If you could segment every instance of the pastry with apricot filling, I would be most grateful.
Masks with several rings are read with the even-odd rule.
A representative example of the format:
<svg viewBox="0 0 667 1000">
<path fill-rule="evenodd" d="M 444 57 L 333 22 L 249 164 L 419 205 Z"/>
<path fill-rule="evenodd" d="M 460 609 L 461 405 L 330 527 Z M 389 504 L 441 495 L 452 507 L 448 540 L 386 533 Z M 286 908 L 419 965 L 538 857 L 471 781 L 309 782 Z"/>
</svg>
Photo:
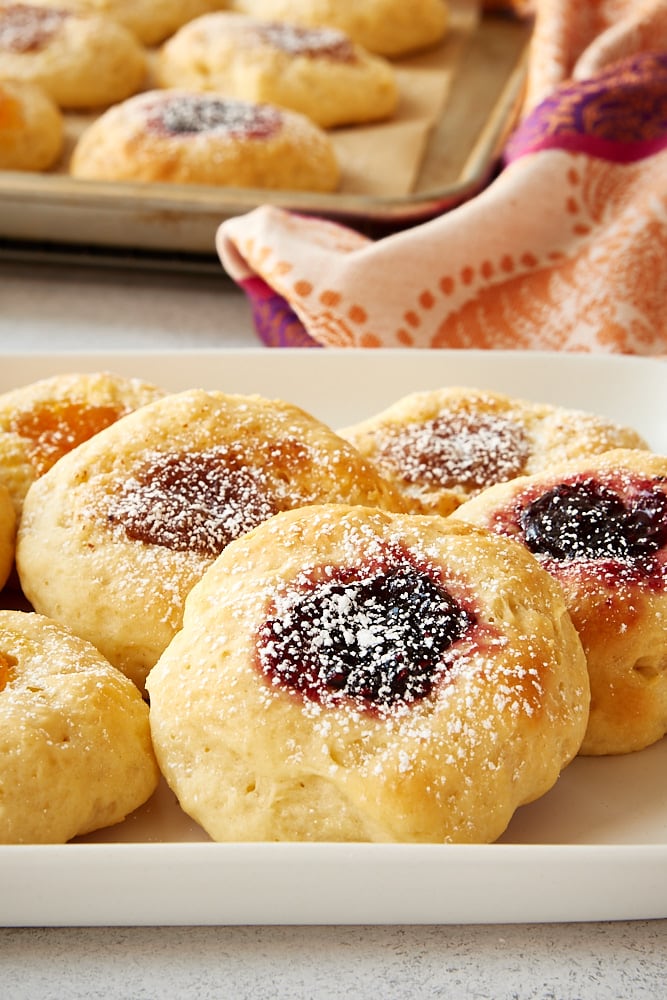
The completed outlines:
<svg viewBox="0 0 667 1000">
<path fill-rule="evenodd" d="M 520 544 L 452 520 L 330 504 L 279 513 L 227 547 L 189 594 L 183 625 L 148 676 L 151 730 L 161 769 L 184 809 L 217 841 L 490 842 L 501 835 L 517 807 L 546 793 L 578 750 L 588 716 L 588 680 L 582 647 L 556 583 Z"/>
<path fill-rule="evenodd" d="M 120 419 L 61 459 L 29 489 L 18 533 L 16 560 L 22 588 L 36 610 L 62 621 L 99 647 L 105 656 L 142 686 L 146 673 L 181 625 L 184 598 L 206 568 L 229 542 L 278 511 L 308 504 L 336 501 L 400 509 L 401 499 L 352 446 L 319 421 L 294 405 L 257 396 L 230 395 L 217 391 L 192 390 L 166 396 Z"/>
<path fill-rule="evenodd" d="M 544 473 L 492 487 L 460 507 L 452 516 L 508 536 L 524 545 L 559 584 L 586 653 L 591 687 L 590 719 L 580 752 L 591 755 L 616 754 L 639 750 L 661 739 L 667 731 L 667 457 L 641 451 L 618 449 L 597 457 L 560 464 Z"/>
<path fill-rule="evenodd" d="M 163 390 L 149 382 L 108 372 L 67 372 L 32 382 L 0 394 L 0 483 L 9 489 L 18 517 L 22 510 L 24 498 L 32 482 L 47 471 L 63 455 L 125 414 L 163 395 Z"/>
<path fill-rule="evenodd" d="M 643 448 L 649 447 L 639 433 L 608 418 L 591 413 L 515 398 L 495 392 L 458 386 L 414 393 L 403 397 L 381 412 L 358 424 L 339 430 L 340 434 L 352 442 L 364 456 L 374 461 L 385 476 L 401 490 L 415 512 L 449 514 L 461 503 L 490 485 L 547 469 L 557 462 L 620 447 Z"/>
<path fill-rule="evenodd" d="M 64 147 L 64 118 L 58 106 L 39 85 L 20 80 L 0 80 L 0 170 L 44 171 L 55 165 Z"/>
</svg>

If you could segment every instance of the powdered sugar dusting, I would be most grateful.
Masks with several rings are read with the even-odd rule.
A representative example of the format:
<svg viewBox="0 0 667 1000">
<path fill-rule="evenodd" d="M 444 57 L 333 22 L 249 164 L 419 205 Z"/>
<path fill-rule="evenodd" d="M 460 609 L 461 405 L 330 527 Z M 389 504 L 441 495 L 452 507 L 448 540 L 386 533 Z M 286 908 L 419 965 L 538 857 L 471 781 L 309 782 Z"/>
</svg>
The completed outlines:
<svg viewBox="0 0 667 1000">
<path fill-rule="evenodd" d="M 336 29 L 327 27 L 313 28 L 282 22 L 256 23 L 253 30 L 261 40 L 291 55 L 306 56 L 313 58 L 323 58 L 348 63 L 356 60 L 354 48 L 348 37 Z"/>
<path fill-rule="evenodd" d="M 386 551 L 381 562 L 345 567 L 324 565 L 309 573 L 300 573 L 274 600 L 271 614 L 258 631 L 258 658 L 261 669 L 277 684 L 296 689 L 305 697 L 329 706 L 349 697 L 365 709 L 383 712 L 399 702 L 410 703 L 429 694 L 446 662 L 442 655 L 474 625 L 474 619 L 422 568 L 411 562 L 406 553 Z"/>
<path fill-rule="evenodd" d="M 251 139 L 265 139 L 277 133 L 282 125 L 282 115 L 279 109 L 269 105 L 202 94 L 163 95 L 147 108 L 147 127 L 155 131 L 176 135 L 207 133 L 224 134 L 234 138 Z"/>
<path fill-rule="evenodd" d="M 63 22 L 71 15 L 68 11 L 56 8 L 50 9 L 23 4 L 14 4 L 0 10 L 0 48 L 13 52 L 22 53 L 34 52 L 45 47 L 49 41 L 60 29 Z"/>
<path fill-rule="evenodd" d="M 478 412 L 461 411 L 422 422 L 413 422 L 397 428 L 387 429 L 378 439 L 378 462 L 400 476 L 408 483 L 417 483 L 430 487 L 449 488 L 460 486 L 477 489 L 518 476 L 522 471 L 530 452 L 529 442 L 519 423 L 502 415 Z"/>
<path fill-rule="evenodd" d="M 265 470 L 241 463 L 234 449 L 221 446 L 196 453 L 150 453 L 146 455 L 141 467 L 122 485 L 118 493 L 109 500 L 107 513 L 110 523 L 120 525 L 129 538 L 179 551 L 187 550 L 211 557 L 220 553 L 228 543 L 277 512 Z"/>
</svg>

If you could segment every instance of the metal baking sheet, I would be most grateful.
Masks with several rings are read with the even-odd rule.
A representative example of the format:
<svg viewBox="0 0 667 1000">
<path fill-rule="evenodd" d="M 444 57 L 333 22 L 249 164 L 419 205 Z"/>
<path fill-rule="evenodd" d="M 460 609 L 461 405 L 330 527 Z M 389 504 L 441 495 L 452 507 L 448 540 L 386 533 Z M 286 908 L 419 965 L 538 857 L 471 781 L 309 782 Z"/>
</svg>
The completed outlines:
<svg viewBox="0 0 667 1000">
<path fill-rule="evenodd" d="M 43 250 L 45 246 L 89 249 L 92 261 L 106 262 L 107 257 L 98 251 L 131 248 L 138 262 L 142 253 L 215 256 L 214 241 L 216 229 L 223 220 L 267 203 L 342 221 L 376 236 L 432 217 L 462 201 L 484 184 L 494 169 L 503 140 L 516 112 L 522 91 L 531 28 L 528 23 L 497 15 L 474 16 L 472 24 L 447 38 L 439 51 L 451 70 L 443 107 L 429 130 L 410 193 L 391 196 L 341 191 L 330 195 L 184 185 L 82 181 L 66 175 L 66 163 L 57 171 L 41 174 L 0 170 L 0 250 Z M 371 162 L 368 169 L 384 171 L 387 164 Z M 453 5 L 470 6 L 470 0 L 452 0 Z M 369 130 L 369 149 L 376 133 Z"/>
</svg>

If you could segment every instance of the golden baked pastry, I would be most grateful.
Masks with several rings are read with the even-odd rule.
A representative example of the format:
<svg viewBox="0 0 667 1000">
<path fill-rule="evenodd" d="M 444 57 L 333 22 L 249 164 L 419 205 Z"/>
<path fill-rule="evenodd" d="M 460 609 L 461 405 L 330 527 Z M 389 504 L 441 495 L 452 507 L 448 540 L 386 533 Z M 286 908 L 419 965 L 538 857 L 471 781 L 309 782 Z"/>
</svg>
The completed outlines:
<svg viewBox="0 0 667 1000">
<path fill-rule="evenodd" d="M 217 841 L 313 841 L 486 842 L 499 837 L 517 807 L 547 792 L 578 749 L 587 722 L 588 684 L 584 655 L 557 584 L 519 544 L 444 518 L 395 514 L 333 504 L 279 513 L 227 547 L 189 594 L 183 625 L 148 676 L 151 729 L 160 768 L 184 809 Z"/>
<path fill-rule="evenodd" d="M 511 397 L 505 394 L 472 388 L 456 386 L 410 394 L 368 419 L 338 432 L 351 441 L 364 456 L 374 461 L 386 478 L 390 478 L 403 493 L 415 512 L 449 514 L 461 503 L 494 483 L 549 469 L 554 463 L 615 448 L 648 448 L 647 444 L 636 431 L 594 414 Z"/>
<path fill-rule="evenodd" d="M 459 508 L 452 517 L 489 528 L 523 543 L 560 585 L 586 654 L 591 686 L 590 719 L 580 752 L 594 755 L 624 753 L 639 750 L 660 739 L 667 731 L 667 457 L 637 450 L 617 449 L 596 457 L 560 464 L 545 472 L 492 487 Z"/>
<path fill-rule="evenodd" d="M 258 397 L 193 390 L 164 397 L 118 421 L 65 456 L 31 487 L 26 498 L 17 541 L 16 562 L 23 590 L 35 609 L 65 623 L 95 644 L 112 663 L 142 686 L 146 673 L 181 625 L 183 605 L 189 590 L 228 542 L 281 509 L 334 500 L 377 506 L 400 505 L 400 498 L 354 450 L 327 427 L 295 406 Z"/>
<path fill-rule="evenodd" d="M 0 610 L 0 844 L 63 843 L 80 834 L 118 823 L 149 798 L 158 784 L 159 773 L 151 743 L 147 707 L 135 686 L 101 657 L 95 649 L 58 624 L 34 613 Z"/>
<path fill-rule="evenodd" d="M 32 482 L 46 471 L 63 455 L 120 417 L 163 395 L 163 390 L 144 380 L 122 376 L 109 372 L 75 372 L 55 375 L 16 388 L 0 395 L 0 484 L 4 484 L 11 495 L 17 515 L 21 514 L 24 498 Z"/>
<path fill-rule="evenodd" d="M 61 7 L 104 16 L 122 24 L 133 33 L 140 42 L 147 46 L 157 45 L 188 21 L 203 14 L 226 6 L 225 0 L 32 0 L 37 4 L 44 7 Z"/>
<path fill-rule="evenodd" d="M 122 100 L 137 91 L 144 84 L 147 68 L 145 52 L 133 34 L 121 25 L 109 19 L 64 8 L 59 5 L 47 8 L 33 3 L 13 3 L 0 1 L 0 79 L 16 79 L 38 84 L 61 108 L 76 109 L 98 108 Z"/>
<path fill-rule="evenodd" d="M 56 104 L 42 88 L 34 84 L 19 80 L 0 80 L 0 169 L 11 170 L 44 171 L 53 166 L 60 156 L 64 145 L 64 125 L 62 113 Z"/>
<path fill-rule="evenodd" d="M 395 72 L 388 61 L 365 51 L 341 32 L 332 28 L 310 28 L 277 21 L 265 21 L 231 12 L 216 12 L 191 21 L 165 42 L 159 53 L 156 65 L 157 80 L 160 86 L 219 92 L 227 97 L 277 105 L 302 113 L 324 128 L 375 121 L 390 117 L 397 107 L 398 91 Z"/>
<path fill-rule="evenodd" d="M 0 483 L 0 591 L 9 578 L 14 564 L 14 560 L 16 529 L 16 514 L 13 502 L 8 489 Z"/>
<path fill-rule="evenodd" d="M 322 26 L 338 28 L 370 52 L 389 57 L 396 57 L 434 45 L 444 37 L 449 26 L 449 7 L 446 0 L 393 0 L 342 0 L 230 0 L 232 9 L 260 18 L 291 22 L 314 27 Z"/>
<path fill-rule="evenodd" d="M 218 94 L 169 89 L 145 92 L 110 108 L 86 129 L 75 146 L 70 163 L 70 173 L 77 178 L 120 181 L 124 180 L 329 192 L 339 186 L 340 170 L 333 146 L 327 134 L 303 115 L 270 105 L 224 98 Z"/>
</svg>

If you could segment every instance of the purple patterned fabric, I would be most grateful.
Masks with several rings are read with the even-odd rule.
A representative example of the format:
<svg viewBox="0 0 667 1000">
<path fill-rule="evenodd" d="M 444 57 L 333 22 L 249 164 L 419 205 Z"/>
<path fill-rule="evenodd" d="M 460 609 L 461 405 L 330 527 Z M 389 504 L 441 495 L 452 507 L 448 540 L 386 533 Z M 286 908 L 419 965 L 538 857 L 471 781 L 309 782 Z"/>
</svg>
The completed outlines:
<svg viewBox="0 0 667 1000">
<path fill-rule="evenodd" d="M 667 52 L 645 52 L 615 63 L 592 78 L 563 85 L 526 117 L 510 138 L 505 149 L 504 162 L 509 163 L 526 154 L 553 148 L 583 153 L 616 162 L 631 162 L 653 154 L 667 146 Z"/>
<path fill-rule="evenodd" d="M 582 153 L 618 163 L 628 163 L 651 155 L 667 147 L 667 52 L 644 52 L 617 62 L 589 79 L 564 84 L 529 114 L 510 137 L 504 151 L 502 167 L 527 154 L 552 149 L 558 149 Z M 254 277 L 241 283 L 250 303 L 257 332 L 264 345 L 271 347 L 321 347 L 308 333 L 285 299 L 260 278 Z"/>
<path fill-rule="evenodd" d="M 256 330 L 260 338 L 267 347 L 323 347 L 311 337 L 285 299 L 275 291 L 261 278 L 254 277 L 241 282 L 241 286 L 248 297 Z"/>
</svg>

